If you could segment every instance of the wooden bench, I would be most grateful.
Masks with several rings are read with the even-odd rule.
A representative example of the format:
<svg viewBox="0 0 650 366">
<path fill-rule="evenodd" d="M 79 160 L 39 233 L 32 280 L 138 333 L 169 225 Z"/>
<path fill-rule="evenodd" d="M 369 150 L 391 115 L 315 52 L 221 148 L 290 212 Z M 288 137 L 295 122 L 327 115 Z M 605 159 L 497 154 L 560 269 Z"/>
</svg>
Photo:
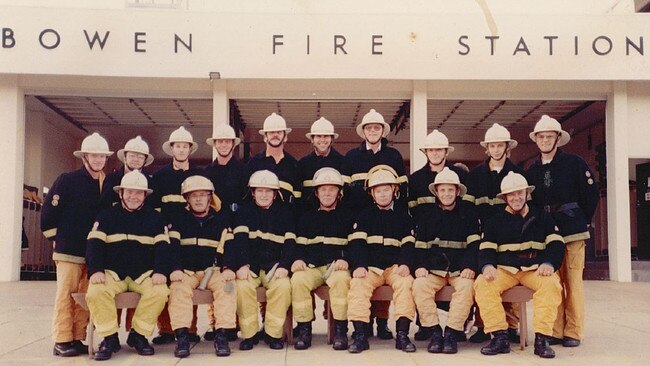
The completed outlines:
<svg viewBox="0 0 650 366">
<path fill-rule="evenodd" d="M 140 294 L 133 292 L 125 292 L 115 296 L 116 308 L 121 309 L 135 308 L 140 300 Z M 193 293 L 193 301 L 194 305 L 213 304 L 213 299 L 212 291 L 207 290 L 201 290 L 195 289 Z M 283 332 L 283 338 L 287 341 L 289 345 L 293 344 L 292 320 L 293 319 L 291 306 L 287 313 L 287 317 L 285 321 Z M 87 340 L 89 357 L 92 358 L 94 354 L 94 331 L 95 329 L 91 313 L 89 320 L 87 331 Z M 83 309 L 88 310 L 86 299 L 86 293 L 73 293 L 72 297 Z M 262 287 L 257 287 L 257 301 L 263 303 L 267 301 L 266 296 L 266 289 Z"/>
<path fill-rule="evenodd" d="M 527 318 L 526 305 L 529 300 L 532 300 L 533 294 L 532 290 L 524 286 L 519 285 L 512 288 L 502 293 L 502 301 L 508 303 L 518 303 L 520 306 L 520 316 L 518 316 L 520 337 L 520 346 L 522 351 L 527 344 Z M 371 300 L 375 301 L 392 301 L 393 291 L 391 287 L 386 284 L 375 289 Z M 327 320 L 328 324 L 327 329 L 328 330 L 327 337 L 328 344 L 333 343 L 334 331 L 334 320 L 329 301 L 325 301 L 325 309 L 328 315 Z M 436 301 L 451 301 L 451 297 L 454 291 L 453 286 L 446 286 L 436 293 Z M 329 286 L 321 286 L 312 292 L 322 300 L 329 300 Z M 510 314 L 506 315 L 517 319 L 516 315 Z"/>
</svg>

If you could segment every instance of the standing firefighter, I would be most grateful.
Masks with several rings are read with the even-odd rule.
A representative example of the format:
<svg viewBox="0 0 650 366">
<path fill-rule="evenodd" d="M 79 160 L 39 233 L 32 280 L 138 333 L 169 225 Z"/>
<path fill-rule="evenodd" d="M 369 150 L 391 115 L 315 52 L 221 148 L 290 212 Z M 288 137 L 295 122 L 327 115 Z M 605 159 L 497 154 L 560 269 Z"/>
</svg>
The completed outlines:
<svg viewBox="0 0 650 366">
<path fill-rule="evenodd" d="M 429 189 L 437 198 L 437 205 L 418 221 L 415 248 L 415 280 L 413 284 L 413 297 L 419 313 L 422 327 L 429 328 L 426 332 L 433 334 L 427 350 L 432 353 L 457 353 L 457 343 L 464 331 L 464 324 L 474 300 L 472 287 L 477 269 L 477 253 L 480 240 L 478 221 L 472 207 L 459 204 L 466 191 L 466 187 L 461 184 L 457 174 L 446 167 L 435 177 L 434 182 L 429 185 Z M 436 292 L 448 284 L 454 288 L 443 338 L 443 331 L 439 324 L 435 299 Z"/>
<path fill-rule="evenodd" d="M 108 156 L 112 155 L 106 140 L 95 132 L 84 139 L 80 150 L 72 153 L 83 161 L 83 166 L 78 170 L 63 174 L 56 179 L 45 200 L 41 216 L 41 227 L 46 238 L 53 241 L 54 249 L 53 258 L 56 264 L 57 287 L 54 305 L 53 326 L 54 355 L 66 357 L 87 353 L 87 347 L 80 341 L 86 338 L 86 328 L 88 321 L 88 313 L 75 303 L 70 294 L 76 292 L 85 292 L 88 286 L 86 260 L 86 238 L 100 209 L 100 197 L 105 177 L 103 170 Z"/>
<path fill-rule="evenodd" d="M 585 240 L 590 238 L 589 227 L 599 199 L 599 191 L 592 172 L 584 160 L 579 156 L 562 151 L 558 148 L 570 142 L 570 135 L 563 130 L 559 122 L 551 117 L 544 115 L 539 120 L 529 137 L 537 144 L 540 155 L 527 170 L 526 175 L 530 182 L 537 187 L 532 196 L 532 202 L 552 215 L 566 244 L 565 260 L 558 272 L 563 288 L 562 303 L 558 309 L 558 316 L 553 329 L 553 344 L 561 344 L 565 347 L 576 347 L 584 337 L 584 301 L 583 274 L 585 258 Z"/>
<path fill-rule="evenodd" d="M 216 356 L 229 356 L 230 352 L 226 330 L 235 328 L 236 308 L 235 274 L 233 269 L 236 265 L 234 251 L 229 247 L 225 248 L 231 211 L 222 210 L 219 199 L 214 195 L 214 187 L 210 180 L 201 176 L 190 176 L 183 182 L 181 192 L 188 203 L 188 209 L 172 216 L 170 234 L 173 263 L 171 267 L 169 309 L 172 329 L 174 329 L 178 345 L 174 353 L 176 357 L 183 358 L 190 355 L 190 345 L 188 329 L 192 323 L 193 290 L 197 288 L 201 282 L 207 280 L 207 289 L 213 293 L 213 305 L 216 310 L 216 333 L 214 343 Z M 213 267 L 216 258 L 217 267 Z"/>
<path fill-rule="evenodd" d="M 88 235 L 87 258 L 89 279 L 90 283 L 86 297 L 89 309 L 98 332 L 104 338 L 95 356 L 95 360 L 107 360 L 121 348 L 117 333 L 118 329 L 115 300 L 115 295 L 128 291 L 139 293 L 141 297 L 136 308 L 132 322 L 132 328 L 128 336 L 127 344 L 135 349 L 141 355 L 153 355 L 154 351 L 145 337 L 153 333 L 157 318 L 166 303 L 169 292 L 166 275 L 170 265 L 170 246 L 167 228 L 160 214 L 150 207 L 144 205 L 145 197 L 153 191 L 148 186 L 146 177 L 137 170 L 124 175 L 119 186 L 113 188 L 119 194 L 121 203 L 103 211 L 99 214 L 92 230 Z"/>
<path fill-rule="evenodd" d="M 359 353 L 369 348 L 367 326 L 370 319 L 370 298 L 377 287 L 386 284 L 392 287 L 397 336 L 395 346 L 405 352 L 415 352 L 415 346 L 408 338 L 409 326 L 415 314 L 415 306 L 411 291 L 413 277 L 409 274 L 415 239 L 411 219 L 406 210 L 395 209 L 395 198 L 398 194 L 399 188 L 396 172 L 388 166 L 380 165 L 369 171 L 366 186 L 375 203 L 360 213 L 356 219 L 349 240 L 350 266 L 353 272 L 348 299 L 348 318 L 354 325 L 353 342 L 348 349 L 350 353 Z"/>
<path fill-rule="evenodd" d="M 312 180 L 315 195 L 320 207 L 311 209 L 301 216 L 297 232 L 295 259 L 291 267 L 293 274 L 291 278 L 293 313 L 298 325 L 295 349 L 308 349 L 311 345 L 313 312 L 311 291 L 324 284 L 328 284 L 332 313 L 335 323 L 335 332 L 333 346 L 334 350 L 344 350 L 348 349 L 347 328 L 347 299 L 350 283 L 347 245 L 353 222 L 353 213 L 347 209 L 338 207 L 342 193 L 343 181 L 341 174 L 335 168 L 325 167 L 316 171 Z"/>
<path fill-rule="evenodd" d="M 239 350 L 251 350 L 257 341 L 256 335 L 259 330 L 257 292 L 259 285 L 266 288 L 267 302 L 264 329 L 266 334 L 265 341 L 271 349 L 284 349 L 284 344 L 281 338 L 288 308 L 291 304 L 291 284 L 288 276 L 296 237 L 293 226 L 293 215 L 289 207 L 279 200 L 280 183 L 278 177 L 268 170 L 261 170 L 252 174 L 249 181 L 253 202 L 244 205 L 235 214 L 233 225 L 233 245 L 240 255 L 237 273 L 237 313 L 243 339 L 239 346 Z"/>
<path fill-rule="evenodd" d="M 548 343 L 561 299 L 561 287 L 558 275 L 554 272 L 561 266 L 564 255 L 564 243 L 553 218 L 549 214 L 538 208 L 527 204 L 527 197 L 535 187 L 529 185 L 522 175 L 511 172 L 503 179 L 498 197 L 505 200 L 507 205 L 503 211 L 489 219 L 484 226 L 484 237 L 480 245 L 479 258 L 479 266 L 482 272 L 474 283 L 475 297 L 483 318 L 486 332 L 492 333 L 493 338 L 489 344 L 481 349 L 483 355 L 493 355 L 510 352 L 510 344 L 507 332 L 508 325 L 501 297 L 503 292 L 519 284 L 523 285 L 533 290 L 533 327 L 535 334 L 534 353 L 543 358 L 552 358 L 556 355 Z"/>
</svg>

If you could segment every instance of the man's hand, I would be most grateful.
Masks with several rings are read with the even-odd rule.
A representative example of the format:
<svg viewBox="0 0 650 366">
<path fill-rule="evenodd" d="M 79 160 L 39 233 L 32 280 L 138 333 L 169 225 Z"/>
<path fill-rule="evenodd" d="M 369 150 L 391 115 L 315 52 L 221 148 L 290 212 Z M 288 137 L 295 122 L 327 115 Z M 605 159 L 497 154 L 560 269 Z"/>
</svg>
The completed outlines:
<svg viewBox="0 0 650 366">
<path fill-rule="evenodd" d="M 353 271 L 353 277 L 356 278 L 363 278 L 367 277 L 368 272 L 366 268 L 360 267 Z"/>
<path fill-rule="evenodd" d="M 104 272 L 96 272 L 92 274 L 89 280 L 90 283 L 93 284 L 104 284 L 106 281 L 106 277 Z"/>
<path fill-rule="evenodd" d="M 536 272 L 538 276 L 551 276 L 554 272 L 554 270 L 553 266 L 547 263 L 542 263 L 538 268 Z"/>
<path fill-rule="evenodd" d="M 170 280 L 171 282 L 175 282 L 182 281 L 182 280 L 184 277 L 184 272 L 180 270 L 174 270 L 170 275 Z"/>
<path fill-rule="evenodd" d="M 405 277 L 409 275 L 410 274 L 410 270 L 408 266 L 406 265 L 399 265 L 397 269 L 397 274 L 402 277 Z"/>
<path fill-rule="evenodd" d="M 461 272 L 460 276 L 461 278 L 474 279 L 476 274 L 475 273 L 474 271 L 468 268 L 466 268 Z"/>
<path fill-rule="evenodd" d="M 284 268 L 280 267 L 278 267 L 275 272 L 273 278 L 276 279 L 280 279 L 284 278 L 288 276 L 288 270 Z"/>
<path fill-rule="evenodd" d="M 496 279 L 497 273 L 497 271 L 495 267 L 491 265 L 486 265 L 483 269 L 483 274 L 486 279 L 486 280 L 491 281 L 495 279 Z"/>
<path fill-rule="evenodd" d="M 158 273 L 154 273 L 152 276 L 152 281 L 153 285 L 158 285 L 165 284 L 167 283 L 167 279 L 165 275 Z"/>
<path fill-rule="evenodd" d="M 250 277 L 250 270 L 248 265 L 244 265 L 246 266 L 242 266 L 236 273 L 237 279 L 242 280 L 248 280 Z"/>
<path fill-rule="evenodd" d="M 221 272 L 224 281 L 231 281 L 235 279 L 236 277 L 236 273 L 229 269 L 226 269 Z"/>
<path fill-rule="evenodd" d="M 342 270 L 346 270 L 350 267 L 348 267 L 348 263 L 346 260 L 342 259 L 339 259 L 335 261 L 333 265 L 333 270 L 335 271 Z"/>
<path fill-rule="evenodd" d="M 294 261 L 291 267 L 291 272 L 294 273 L 298 271 L 302 271 L 306 269 L 307 267 L 306 263 L 302 260 L 297 260 L 295 261 Z"/>
<path fill-rule="evenodd" d="M 421 267 L 417 269 L 416 269 L 415 273 L 415 277 L 417 278 L 426 277 L 428 274 L 428 270 L 425 268 Z"/>
</svg>

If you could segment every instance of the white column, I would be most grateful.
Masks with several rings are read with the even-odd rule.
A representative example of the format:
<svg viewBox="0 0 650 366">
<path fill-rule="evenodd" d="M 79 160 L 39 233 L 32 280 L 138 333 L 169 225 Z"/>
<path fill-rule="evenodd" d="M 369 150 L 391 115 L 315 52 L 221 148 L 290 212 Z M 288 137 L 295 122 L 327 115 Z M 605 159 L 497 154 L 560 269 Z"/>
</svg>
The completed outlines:
<svg viewBox="0 0 650 366">
<path fill-rule="evenodd" d="M 0 75 L 0 131 L 0 146 L 2 146 L 3 164 L 3 177 L 0 181 L 0 226 L 0 281 L 15 281 L 20 279 L 22 206 L 22 190 L 24 171 L 24 141 L 25 137 L 24 118 L 24 96 L 22 91 L 18 86 L 18 77 L 14 75 Z"/>
<path fill-rule="evenodd" d="M 427 82 L 422 80 L 413 80 L 413 93 L 411 101 L 410 116 L 410 165 L 411 173 L 421 168 L 426 162 L 426 157 L 419 150 L 419 146 L 423 146 L 425 138 L 428 133 L 427 126 Z"/>
<path fill-rule="evenodd" d="M 631 270 L 630 204 L 629 196 L 628 143 L 628 115 L 627 111 L 628 103 L 626 82 L 612 82 L 612 90 L 608 96 L 606 110 L 606 144 L 607 166 L 607 204 L 608 246 L 610 279 L 619 282 L 631 282 L 632 277 Z"/>
<path fill-rule="evenodd" d="M 229 114 L 230 110 L 229 101 L 227 91 L 227 81 L 220 79 L 212 80 L 213 92 L 213 132 L 217 125 L 224 124 L 229 124 L 230 118 Z M 213 148 L 212 154 L 212 158 L 215 159 L 216 157 L 216 153 Z"/>
</svg>

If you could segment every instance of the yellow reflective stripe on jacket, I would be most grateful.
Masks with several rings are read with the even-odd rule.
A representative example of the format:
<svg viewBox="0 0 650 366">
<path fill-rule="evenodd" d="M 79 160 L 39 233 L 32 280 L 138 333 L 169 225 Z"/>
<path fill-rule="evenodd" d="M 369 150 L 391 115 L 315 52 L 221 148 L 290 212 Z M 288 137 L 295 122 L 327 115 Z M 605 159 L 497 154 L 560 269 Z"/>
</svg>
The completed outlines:
<svg viewBox="0 0 650 366">
<path fill-rule="evenodd" d="M 241 233 L 247 233 L 249 232 L 249 228 L 247 226 L 241 225 L 242 226 L 237 226 L 233 231 L 233 235 L 235 235 Z"/>
<path fill-rule="evenodd" d="M 415 237 L 411 235 L 408 235 L 401 239 L 400 246 L 405 244 L 409 242 L 415 242 Z"/>
<path fill-rule="evenodd" d="M 467 247 L 467 242 L 459 241 L 442 240 L 438 238 L 435 238 L 432 242 L 433 245 L 436 245 L 442 248 L 444 248 L 463 249 Z"/>
<path fill-rule="evenodd" d="M 351 182 L 351 177 L 346 175 L 342 175 L 342 178 L 344 182 L 344 184 L 350 184 Z"/>
<path fill-rule="evenodd" d="M 295 234 L 287 232 L 284 236 L 266 232 L 262 232 L 261 230 L 258 230 L 249 232 L 249 239 L 255 239 L 259 238 L 263 240 L 271 241 L 280 244 L 284 244 L 285 240 L 292 238 L 295 238 Z"/>
<path fill-rule="evenodd" d="M 500 204 L 505 204 L 505 200 L 496 197 L 494 198 L 489 198 L 486 196 L 482 196 L 484 197 L 475 198 L 474 202 L 476 206 L 483 204 L 488 204 L 492 206 Z"/>
<path fill-rule="evenodd" d="M 176 231 L 169 231 L 168 236 L 169 234 L 170 239 L 175 239 L 180 240 L 181 236 L 180 237 L 180 232 Z"/>
<path fill-rule="evenodd" d="M 455 277 L 460 275 L 461 271 L 457 270 L 457 271 L 450 272 L 442 270 L 432 270 L 434 269 L 428 271 L 433 274 L 441 277 L 445 277 L 447 276 L 451 277 Z"/>
<path fill-rule="evenodd" d="M 57 228 L 53 228 L 48 230 L 43 231 L 43 235 L 47 238 L 50 239 L 57 235 Z"/>
<path fill-rule="evenodd" d="M 94 239 L 102 240 L 102 241 L 106 242 L 107 236 L 104 232 L 97 230 L 93 230 L 91 231 L 90 231 L 87 237 L 87 240 Z"/>
<path fill-rule="evenodd" d="M 366 240 L 368 236 L 366 232 L 359 231 L 351 233 L 348 237 L 349 242 L 350 241 L 358 239 Z"/>
<path fill-rule="evenodd" d="M 472 195 L 465 193 L 467 194 L 463 195 L 462 200 L 472 203 L 475 203 L 475 197 Z"/>
<path fill-rule="evenodd" d="M 547 244 L 553 241 L 559 241 L 564 242 L 564 240 L 561 235 L 557 234 L 550 234 L 546 237 L 545 242 Z"/>
<path fill-rule="evenodd" d="M 166 195 L 161 198 L 161 202 L 164 203 L 184 203 L 186 202 L 185 198 L 181 195 L 177 194 L 169 194 L 171 195 Z"/>
<path fill-rule="evenodd" d="M 543 250 L 546 248 L 546 243 L 534 241 L 528 241 L 523 243 L 501 244 L 499 245 L 497 250 L 500 252 L 511 251 L 522 251 L 530 249 Z"/>
<path fill-rule="evenodd" d="M 469 235 L 466 240 L 468 244 L 481 239 L 480 235 L 476 234 L 471 234 L 473 235 Z"/>
<path fill-rule="evenodd" d="M 289 192 L 295 196 L 293 197 L 300 198 L 301 196 L 301 192 L 297 191 L 295 191 L 293 186 L 287 182 L 280 180 L 279 183 L 280 188 L 281 188 Z"/>
<path fill-rule="evenodd" d="M 152 245 L 159 241 L 164 241 L 169 242 L 168 235 L 164 234 L 157 235 L 155 238 L 150 236 L 145 236 L 129 234 L 111 234 L 106 236 L 105 242 L 108 244 L 115 243 L 127 240 L 131 240 L 136 241 L 142 244 L 148 245 Z"/>
<path fill-rule="evenodd" d="M 84 264 L 85 262 L 85 258 L 83 257 L 66 254 L 55 252 L 53 252 L 52 258 L 54 261 L 71 262 L 69 263 Z"/>
<path fill-rule="evenodd" d="M 590 233 L 587 231 L 583 232 L 569 235 L 563 237 L 565 243 L 569 243 L 575 241 L 586 240 L 590 238 Z"/>
<path fill-rule="evenodd" d="M 536 270 L 539 266 L 539 264 L 534 264 L 534 265 L 527 267 L 525 266 L 520 268 L 511 266 L 501 265 L 497 265 L 497 268 L 500 268 L 504 270 L 513 274 L 515 274 L 520 271 L 527 271 Z"/>
<path fill-rule="evenodd" d="M 479 247 L 480 250 L 487 249 L 492 249 L 497 250 L 498 246 L 496 243 L 487 241 L 485 241 L 481 243 Z"/>
<path fill-rule="evenodd" d="M 430 249 L 433 242 L 434 241 L 419 241 L 419 240 L 415 242 L 415 248 L 426 249 Z"/>
<path fill-rule="evenodd" d="M 365 181 L 367 178 L 368 174 L 366 173 L 357 173 L 350 176 L 350 182 L 353 182 L 361 180 Z"/>
<path fill-rule="evenodd" d="M 306 188 L 307 187 L 311 187 L 315 186 L 313 184 L 313 180 L 305 180 L 302 182 L 302 186 Z"/>
<path fill-rule="evenodd" d="M 212 247 L 217 248 L 219 245 L 219 241 L 217 240 L 208 239 L 204 238 L 199 238 L 193 237 L 195 238 L 184 238 L 180 240 L 180 244 L 183 245 L 194 245 Z"/>
<path fill-rule="evenodd" d="M 408 181 L 408 177 L 406 175 L 402 175 L 402 176 L 397 177 L 397 179 L 396 179 L 398 184 L 407 183 Z"/>
<path fill-rule="evenodd" d="M 366 240 L 367 244 L 378 244 L 388 246 L 393 246 L 400 247 L 401 245 L 401 241 L 397 239 L 391 238 L 384 238 L 386 237 L 375 235 L 377 236 L 368 236 Z"/>
<path fill-rule="evenodd" d="M 346 238 L 329 237 L 323 236 L 317 236 L 313 238 L 299 237 L 295 240 L 297 244 L 308 245 L 318 244 L 333 245 L 348 245 L 348 239 Z"/>
<path fill-rule="evenodd" d="M 409 201 L 408 206 L 409 204 L 409 208 L 412 208 L 421 204 L 431 204 L 435 203 L 436 200 L 434 196 L 425 196 L 423 197 L 419 197 L 415 200 Z"/>
</svg>

